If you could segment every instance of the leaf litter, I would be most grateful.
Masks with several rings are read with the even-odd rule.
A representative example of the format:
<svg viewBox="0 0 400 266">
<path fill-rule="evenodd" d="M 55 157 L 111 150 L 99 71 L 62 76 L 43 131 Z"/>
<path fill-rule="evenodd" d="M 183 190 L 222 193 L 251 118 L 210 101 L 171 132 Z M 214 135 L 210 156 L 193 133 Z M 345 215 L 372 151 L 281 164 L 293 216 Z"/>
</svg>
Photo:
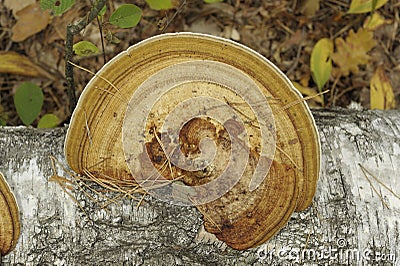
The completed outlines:
<svg viewBox="0 0 400 266">
<path fill-rule="evenodd" d="M 316 107 L 322 106 L 321 96 L 326 106 L 346 106 L 355 101 L 370 109 L 370 81 L 379 65 L 384 65 L 385 73 L 392 86 L 395 102 L 399 103 L 400 93 L 400 48 L 399 5 L 397 0 L 389 0 L 380 7 L 369 13 L 349 14 L 351 1 L 332 0 L 322 1 L 287 1 L 242 1 L 226 0 L 219 3 L 207 4 L 202 0 L 184 1 L 178 0 L 170 10 L 152 10 L 145 1 L 135 1 L 134 4 L 141 8 L 143 13 L 138 25 L 132 29 L 121 29 L 110 24 L 103 24 L 104 36 L 113 36 L 108 40 L 119 40 L 119 42 L 106 42 L 105 53 L 108 60 L 134 43 L 163 32 L 199 31 L 237 40 L 262 54 L 269 59 L 288 76 L 291 81 L 300 84 L 305 96 L 319 91 L 317 84 L 312 78 L 310 59 L 313 48 L 320 39 L 329 38 L 334 42 L 333 65 L 332 73 L 321 90 L 330 89 L 331 93 L 318 96 L 310 105 Z M 46 104 L 42 113 L 56 113 L 61 120 L 61 124 L 68 121 L 68 98 L 65 92 L 64 57 L 65 28 L 68 23 L 76 22 L 85 17 L 91 8 L 86 1 L 76 1 L 69 10 L 61 15 L 52 17 L 51 22 L 42 30 L 17 43 L 12 40 L 12 28 L 22 17 L 15 17 L 16 11 L 26 7 L 21 1 L 4 0 L 7 4 L 0 7 L 0 51 L 14 51 L 49 73 L 52 78 L 36 75 L 32 78 L 16 73 L 0 73 L 2 115 L 7 114 L 6 125 L 21 125 L 12 102 L 12 98 L 16 87 L 26 81 L 34 82 L 43 88 Z M 81 36 L 76 36 L 74 43 L 81 41 L 89 41 L 98 47 L 102 47 L 97 22 L 95 21 L 83 31 Z M 101 53 L 85 57 L 77 57 L 73 60 L 81 66 L 94 72 L 101 68 L 103 61 Z M 93 75 L 76 69 L 74 77 L 78 96 Z M 117 2 L 108 0 L 104 21 L 108 21 L 110 13 L 116 10 L 121 4 L 131 4 L 131 1 L 122 0 Z"/>
</svg>

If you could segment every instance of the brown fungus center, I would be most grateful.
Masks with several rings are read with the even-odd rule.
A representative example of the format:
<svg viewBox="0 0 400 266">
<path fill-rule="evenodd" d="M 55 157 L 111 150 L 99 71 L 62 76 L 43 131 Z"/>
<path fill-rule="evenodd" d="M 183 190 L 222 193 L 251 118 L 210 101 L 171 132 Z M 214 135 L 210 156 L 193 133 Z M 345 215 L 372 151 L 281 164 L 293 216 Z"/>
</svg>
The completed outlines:
<svg viewBox="0 0 400 266">
<path fill-rule="evenodd" d="M 181 146 L 181 150 L 185 156 L 189 156 L 193 154 L 200 154 L 200 142 L 205 138 L 209 138 L 215 141 L 217 136 L 216 127 L 211 122 L 206 119 L 202 118 L 194 118 L 185 123 L 179 133 L 179 137 Z"/>
<path fill-rule="evenodd" d="M 168 138 L 168 136 L 159 133 L 146 143 L 146 147 L 148 155 L 153 165 L 157 169 L 164 169 L 158 171 L 163 177 L 169 180 L 173 180 L 179 177 L 186 185 L 195 186 L 205 184 L 219 176 L 225 169 L 230 155 L 231 143 L 228 133 L 221 124 L 209 118 L 197 117 L 190 120 L 184 124 L 179 132 L 179 146 L 170 148 L 173 145 L 167 142 L 168 146 L 162 147 L 161 138 Z M 166 151 L 171 151 L 170 157 L 165 154 Z M 164 167 L 167 163 L 171 164 L 171 168 Z"/>
</svg>

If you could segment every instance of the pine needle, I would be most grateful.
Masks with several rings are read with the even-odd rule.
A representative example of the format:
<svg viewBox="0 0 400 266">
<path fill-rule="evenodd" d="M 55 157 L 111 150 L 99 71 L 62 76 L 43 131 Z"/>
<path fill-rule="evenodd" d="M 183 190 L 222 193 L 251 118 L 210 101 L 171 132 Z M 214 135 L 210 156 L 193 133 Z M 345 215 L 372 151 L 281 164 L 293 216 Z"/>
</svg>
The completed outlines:
<svg viewBox="0 0 400 266">
<path fill-rule="evenodd" d="M 288 109 L 298 104 L 306 101 L 329 92 L 329 90 L 325 90 L 325 91 L 318 93 L 314 95 L 308 96 L 303 98 L 290 103 L 286 105 L 279 109 L 279 111 L 283 111 Z"/>
<path fill-rule="evenodd" d="M 74 66 L 93 75 L 101 79 L 107 83 L 111 86 L 118 92 L 120 92 L 118 88 L 105 78 L 97 74 L 90 70 L 80 66 L 70 61 L 67 62 Z"/>
</svg>

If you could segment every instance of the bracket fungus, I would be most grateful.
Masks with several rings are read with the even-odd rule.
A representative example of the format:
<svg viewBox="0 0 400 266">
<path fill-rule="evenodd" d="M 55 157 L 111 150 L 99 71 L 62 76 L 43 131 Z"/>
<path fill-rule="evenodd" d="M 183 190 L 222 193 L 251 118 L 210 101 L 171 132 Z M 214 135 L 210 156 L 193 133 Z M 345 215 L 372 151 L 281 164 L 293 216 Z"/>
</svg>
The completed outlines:
<svg viewBox="0 0 400 266">
<path fill-rule="evenodd" d="M 17 204 L 14 195 L 11 190 L 2 173 L 0 173 L 0 251 L 1 255 L 0 257 L 5 255 L 12 251 L 16 245 L 20 234 L 20 227 L 19 212 Z"/>
<path fill-rule="evenodd" d="M 136 44 L 112 59 L 90 81 L 82 93 L 72 116 L 65 143 L 65 154 L 69 165 L 76 173 L 88 175 L 122 187 L 132 181 L 157 199 L 183 205 L 195 205 L 203 215 L 205 229 L 233 248 L 242 250 L 262 244 L 279 231 L 288 221 L 293 212 L 303 210 L 311 204 L 316 188 L 320 164 L 320 146 L 318 134 L 311 112 L 300 94 L 281 71 L 261 55 L 247 47 L 229 40 L 203 34 L 187 33 L 176 33 L 159 35 Z"/>
</svg>

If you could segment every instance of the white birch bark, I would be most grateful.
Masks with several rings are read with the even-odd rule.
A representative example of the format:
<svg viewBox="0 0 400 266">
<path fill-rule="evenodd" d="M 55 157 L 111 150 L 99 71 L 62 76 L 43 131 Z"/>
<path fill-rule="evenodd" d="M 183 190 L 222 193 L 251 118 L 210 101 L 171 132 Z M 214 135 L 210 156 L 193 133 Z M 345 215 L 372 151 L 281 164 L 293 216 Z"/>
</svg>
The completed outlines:
<svg viewBox="0 0 400 266">
<path fill-rule="evenodd" d="M 74 194 L 88 215 L 84 214 L 58 184 L 47 180 L 53 175 L 49 155 L 53 155 L 64 165 L 63 145 L 66 128 L 43 130 L 22 127 L 14 128 L 0 128 L 0 171 L 4 174 L 16 196 L 20 209 L 22 225 L 22 233 L 15 250 L 1 259 L 3 265 L 14 265 L 20 263 L 26 265 L 219 265 L 280 265 L 289 263 L 311 265 L 363 265 L 400 265 L 400 200 L 393 193 L 400 194 L 400 112 L 354 111 L 340 109 L 336 111 L 314 111 L 322 142 L 322 163 L 320 180 L 312 206 L 303 212 L 293 214 L 287 226 L 272 239 L 262 246 L 244 251 L 233 250 L 202 230 L 202 216 L 195 208 L 174 206 L 146 197 L 144 202 L 136 209 L 137 200 L 123 199 L 109 206 L 109 213 L 89 199 L 81 192 L 75 190 Z M 375 175 L 379 181 L 368 175 L 364 175 L 360 165 Z M 68 175 L 58 166 L 58 174 L 64 176 Z M 393 191 L 386 189 L 383 184 Z"/>
</svg>

